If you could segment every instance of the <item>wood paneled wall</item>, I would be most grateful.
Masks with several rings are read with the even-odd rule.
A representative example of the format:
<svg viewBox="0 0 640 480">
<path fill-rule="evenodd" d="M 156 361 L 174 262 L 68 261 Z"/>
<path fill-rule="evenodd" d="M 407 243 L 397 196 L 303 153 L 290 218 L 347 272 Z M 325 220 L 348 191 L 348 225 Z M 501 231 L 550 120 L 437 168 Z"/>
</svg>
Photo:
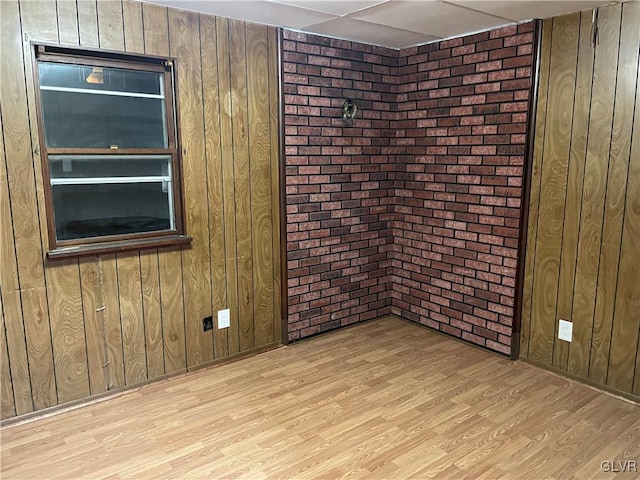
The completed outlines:
<svg viewBox="0 0 640 480">
<path fill-rule="evenodd" d="M 544 21 L 528 232 L 521 340 L 521 355 L 533 361 L 627 394 L 640 396 L 640 90 L 639 62 L 640 32 L 640 3 L 632 2 L 598 9 L 596 43 L 592 43 L 592 11 L 587 11 Z M 573 342 L 569 343 L 557 339 L 558 319 L 573 321 Z"/>
<path fill-rule="evenodd" d="M 130 1 L 9 0 L 0 2 L 2 65 L 0 81 L 1 132 L 0 207 L 1 223 L 0 298 L 1 417 L 5 419 L 140 383 L 281 342 L 278 108 L 277 29 Z M 30 47 L 31 40 L 176 57 L 187 233 L 195 238 L 191 246 L 51 262 L 46 260 L 47 238 Z M 203 332 L 202 319 L 224 308 L 231 308 L 231 328 Z"/>
</svg>

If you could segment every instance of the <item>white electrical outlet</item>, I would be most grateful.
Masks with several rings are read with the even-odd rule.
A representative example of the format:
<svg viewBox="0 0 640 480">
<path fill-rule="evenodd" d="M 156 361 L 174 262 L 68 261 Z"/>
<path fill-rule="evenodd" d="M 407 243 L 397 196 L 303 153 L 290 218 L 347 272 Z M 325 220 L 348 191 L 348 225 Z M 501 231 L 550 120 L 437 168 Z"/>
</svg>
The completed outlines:
<svg viewBox="0 0 640 480">
<path fill-rule="evenodd" d="M 567 321 L 560 319 L 558 329 L 558 338 L 568 342 L 572 342 L 573 322 Z"/>
<path fill-rule="evenodd" d="M 230 326 L 230 310 L 228 309 L 224 309 L 226 310 L 222 310 L 218 311 L 218 329 L 229 328 Z"/>
</svg>

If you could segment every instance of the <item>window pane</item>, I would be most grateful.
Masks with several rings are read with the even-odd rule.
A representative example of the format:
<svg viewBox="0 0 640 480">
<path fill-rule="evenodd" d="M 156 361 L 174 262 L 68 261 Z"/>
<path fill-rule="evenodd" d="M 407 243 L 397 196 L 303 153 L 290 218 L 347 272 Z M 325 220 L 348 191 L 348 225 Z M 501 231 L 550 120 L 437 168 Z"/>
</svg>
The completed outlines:
<svg viewBox="0 0 640 480">
<path fill-rule="evenodd" d="M 50 168 L 50 176 L 52 180 L 59 179 L 86 178 L 119 177 L 131 176 L 140 177 L 158 176 L 171 178 L 171 157 L 167 155 L 150 156 L 138 155 L 51 155 L 48 157 Z"/>
<path fill-rule="evenodd" d="M 130 93 L 162 95 L 163 93 L 160 73 L 102 67 L 44 62 L 39 62 L 39 69 L 40 85 L 44 87 L 60 87 L 101 91 L 125 92 Z"/>
<path fill-rule="evenodd" d="M 164 77 L 159 73 L 107 68 L 101 68 L 99 75 L 94 72 L 95 68 L 75 65 L 40 63 L 39 68 L 45 137 L 47 146 L 53 148 L 108 148 L 115 145 L 121 148 L 167 148 L 166 116 L 162 82 Z M 93 75 L 104 83 L 92 83 L 87 80 Z"/>
<path fill-rule="evenodd" d="M 171 182 L 158 182 L 108 184 L 52 185 L 57 240 L 65 240 L 167 230 L 171 229 L 173 224 L 171 198 Z"/>
</svg>

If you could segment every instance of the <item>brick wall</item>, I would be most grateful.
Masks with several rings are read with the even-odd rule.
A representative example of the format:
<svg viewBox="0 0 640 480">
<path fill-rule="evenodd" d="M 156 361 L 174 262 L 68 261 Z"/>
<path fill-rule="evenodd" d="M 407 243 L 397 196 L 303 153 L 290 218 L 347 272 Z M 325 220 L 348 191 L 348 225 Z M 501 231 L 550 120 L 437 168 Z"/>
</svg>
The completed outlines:
<svg viewBox="0 0 640 480">
<path fill-rule="evenodd" d="M 397 175 L 395 201 L 397 220 L 393 222 L 394 251 L 393 312 L 406 318 L 503 353 L 510 353 L 525 144 L 532 59 L 532 24 L 528 23 L 403 50 L 399 57 L 398 135 L 410 155 L 403 172 Z"/>
<path fill-rule="evenodd" d="M 283 43 L 284 117 L 286 168 L 287 253 L 289 307 L 289 336 L 291 340 L 390 313 L 391 297 L 389 253 L 393 240 L 388 222 L 393 205 L 393 189 L 387 173 L 391 158 L 390 137 L 394 134 L 397 88 L 395 81 L 398 51 L 296 32 L 285 31 Z M 350 124 L 341 117 L 343 101 L 349 97 L 360 107 L 356 119 Z"/>
<path fill-rule="evenodd" d="M 521 192 L 531 63 L 532 24 L 525 24 L 398 51 L 285 30 L 283 45 L 289 311 L 289 338 L 293 340 L 351 323 L 392 313 L 504 353 L 510 352 Z M 352 126 L 341 119 L 340 108 L 345 98 L 354 98 L 361 109 Z"/>
</svg>

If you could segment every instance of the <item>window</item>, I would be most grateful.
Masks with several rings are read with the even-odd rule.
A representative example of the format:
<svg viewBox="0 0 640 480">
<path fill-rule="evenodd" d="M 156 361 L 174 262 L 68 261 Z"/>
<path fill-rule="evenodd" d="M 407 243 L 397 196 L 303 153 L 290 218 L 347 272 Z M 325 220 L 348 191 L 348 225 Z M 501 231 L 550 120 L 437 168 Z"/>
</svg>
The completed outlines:
<svg viewBox="0 0 640 480">
<path fill-rule="evenodd" d="M 37 45 L 35 49 L 40 138 L 46 198 L 50 249 L 49 258 L 185 243 L 192 240 L 184 235 L 181 210 L 180 159 L 176 136 L 175 101 L 173 90 L 173 60 Z"/>
</svg>

